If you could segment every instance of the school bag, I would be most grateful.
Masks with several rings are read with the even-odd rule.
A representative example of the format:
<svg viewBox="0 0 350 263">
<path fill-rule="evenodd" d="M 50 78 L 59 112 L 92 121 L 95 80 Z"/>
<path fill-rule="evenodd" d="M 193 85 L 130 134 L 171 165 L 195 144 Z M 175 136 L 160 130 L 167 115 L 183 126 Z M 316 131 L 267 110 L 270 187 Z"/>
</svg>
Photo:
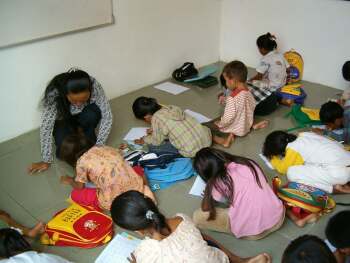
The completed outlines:
<svg viewBox="0 0 350 263">
<path fill-rule="evenodd" d="M 144 172 L 147 177 L 151 190 L 154 191 L 167 188 L 179 181 L 188 179 L 195 174 L 192 164 L 192 160 L 189 158 L 176 158 L 172 163 L 167 164 L 165 168 L 160 168 L 150 169 L 146 167 L 144 170 Z"/>
<path fill-rule="evenodd" d="M 179 68 L 178 68 L 172 73 L 172 77 L 177 81 L 183 82 L 185 80 L 198 74 L 198 70 L 195 68 L 194 63 L 190 62 L 186 62 Z"/>
<path fill-rule="evenodd" d="M 294 127 L 287 130 L 288 132 L 299 129 L 303 128 L 310 127 L 313 125 L 320 125 L 321 123 L 319 116 L 319 109 L 314 109 L 303 107 L 300 105 L 296 104 L 292 106 L 291 111 L 284 117 L 287 117 L 292 116 L 295 121 L 296 121 L 297 125 Z"/>
<path fill-rule="evenodd" d="M 285 185 L 282 186 L 281 180 L 276 176 L 273 180 L 273 187 L 276 194 L 287 206 L 292 207 L 297 207 L 302 209 L 309 213 L 317 213 L 321 212 L 324 213 L 328 213 L 332 211 L 336 205 L 335 201 L 325 192 L 317 188 L 303 184 L 294 182 L 289 182 Z"/>
<path fill-rule="evenodd" d="M 45 228 L 45 232 L 41 238 L 41 243 L 46 245 L 63 246 L 71 246 L 85 248 L 91 248 L 106 244 L 108 242 L 113 238 L 113 223 L 110 217 L 89 207 L 79 205 L 73 202 L 69 207 L 58 212 L 47 224 Z"/>
<path fill-rule="evenodd" d="M 292 49 L 284 53 L 284 56 L 290 66 L 289 67 L 287 79 L 287 83 L 283 88 L 278 89 L 276 93 L 280 100 L 281 104 L 285 105 L 290 106 L 295 103 L 298 104 L 303 104 L 306 97 L 306 93 L 302 88 L 302 84 L 299 82 L 302 80 L 304 64 L 302 56 L 297 52 Z"/>
<path fill-rule="evenodd" d="M 290 66 L 289 68 L 289 72 L 287 80 L 288 80 L 287 84 L 289 84 L 299 82 L 302 80 L 303 74 L 304 62 L 302 56 L 297 52 L 293 49 L 291 49 L 291 50 L 284 53 L 284 56 Z"/>
</svg>

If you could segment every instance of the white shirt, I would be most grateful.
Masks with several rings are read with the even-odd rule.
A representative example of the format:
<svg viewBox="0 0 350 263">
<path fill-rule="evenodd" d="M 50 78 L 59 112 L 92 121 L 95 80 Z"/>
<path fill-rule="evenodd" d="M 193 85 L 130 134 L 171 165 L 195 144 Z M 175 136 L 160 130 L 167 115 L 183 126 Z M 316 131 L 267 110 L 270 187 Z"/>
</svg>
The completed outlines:
<svg viewBox="0 0 350 263">
<path fill-rule="evenodd" d="M 257 72 L 263 74 L 263 79 L 267 79 L 269 83 L 269 87 L 273 87 L 276 89 L 280 88 L 286 84 L 286 80 L 287 76 L 286 70 L 289 66 L 288 62 L 286 60 L 283 55 L 275 50 L 273 50 L 267 54 L 262 57 L 259 64 L 256 69 Z"/>
<path fill-rule="evenodd" d="M 43 253 L 38 253 L 35 251 L 29 251 L 14 256 L 8 259 L 6 259 L 0 260 L 0 263 L 73 263 L 70 261 L 66 260 L 63 258 L 55 255 Z"/>
</svg>

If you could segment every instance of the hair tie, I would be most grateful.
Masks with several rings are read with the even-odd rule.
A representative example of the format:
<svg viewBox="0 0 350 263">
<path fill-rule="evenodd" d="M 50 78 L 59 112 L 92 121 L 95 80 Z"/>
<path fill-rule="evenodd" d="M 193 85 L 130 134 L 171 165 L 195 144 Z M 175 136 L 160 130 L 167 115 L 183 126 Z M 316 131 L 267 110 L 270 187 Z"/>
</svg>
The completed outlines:
<svg viewBox="0 0 350 263">
<path fill-rule="evenodd" d="M 152 220 L 153 218 L 154 212 L 150 210 L 149 209 L 146 213 L 146 215 L 145 215 L 148 220 Z"/>
</svg>

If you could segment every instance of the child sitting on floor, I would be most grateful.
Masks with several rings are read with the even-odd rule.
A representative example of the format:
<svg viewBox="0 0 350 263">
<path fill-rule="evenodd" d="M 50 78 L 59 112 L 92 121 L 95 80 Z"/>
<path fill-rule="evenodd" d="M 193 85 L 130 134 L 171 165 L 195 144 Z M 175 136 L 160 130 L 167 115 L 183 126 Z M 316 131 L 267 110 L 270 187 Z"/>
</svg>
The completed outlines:
<svg viewBox="0 0 350 263">
<path fill-rule="evenodd" d="M 135 231 L 146 238 L 140 243 L 131 256 L 130 262 L 145 263 L 155 263 L 160 262 L 175 263 L 179 262 L 198 263 L 241 263 L 245 262 L 258 263 L 271 262 L 270 256 L 264 253 L 252 258 L 243 259 L 235 255 L 207 235 L 201 233 L 187 216 L 183 214 L 178 214 L 173 217 L 166 218 L 158 209 L 151 199 L 136 191 L 129 191 L 117 197 L 113 202 L 111 209 L 111 213 L 113 220 L 118 226 L 131 231 Z"/>
<path fill-rule="evenodd" d="M 283 254 L 281 263 L 337 263 L 337 262 L 333 254 L 322 240 L 316 236 L 308 235 L 303 236 L 299 237 L 291 242 L 286 249 Z"/>
<path fill-rule="evenodd" d="M 248 70 L 245 65 L 239 61 L 233 61 L 225 65 L 223 71 L 223 76 L 225 80 L 226 86 L 230 91 L 230 95 L 226 97 L 225 105 L 225 109 L 222 117 L 213 123 L 205 124 L 210 127 L 213 133 L 213 141 L 225 147 L 229 147 L 233 141 L 235 136 L 244 136 L 249 132 L 251 128 L 258 129 L 266 127 L 268 123 L 265 121 L 253 125 L 254 117 L 255 102 L 254 98 L 248 89 L 246 83 Z"/>
<path fill-rule="evenodd" d="M 71 135 L 66 137 L 62 143 L 60 156 L 62 160 L 66 162 L 76 169 L 76 174 L 75 178 L 68 176 L 61 176 L 61 183 L 71 185 L 74 189 L 71 194 L 71 199 L 77 203 L 88 206 L 92 206 L 99 210 L 104 209 L 109 210 L 113 199 L 120 194 L 129 190 L 136 190 L 142 192 L 154 200 L 155 198 L 147 183 L 146 178 L 138 175 L 128 163 L 124 160 L 119 151 L 111 147 L 105 146 L 94 146 L 82 133 Z M 85 183 L 92 182 L 97 188 L 84 188 Z"/>
<path fill-rule="evenodd" d="M 315 132 L 326 135 L 338 141 L 342 141 L 348 145 L 350 142 L 350 105 L 345 104 L 344 108 L 339 104 L 333 101 L 329 101 L 321 106 L 320 113 L 320 119 L 322 123 L 326 125 L 326 130 L 314 130 Z M 339 134 L 334 132 L 334 130 L 338 130 L 340 129 L 341 133 Z"/>
<path fill-rule="evenodd" d="M 140 139 L 135 141 L 138 144 L 149 144 L 149 151 L 166 151 L 177 152 L 185 157 L 193 157 L 197 151 L 204 147 L 210 146 L 212 140 L 210 130 L 206 127 L 200 124 L 196 119 L 182 111 L 179 107 L 171 105 L 159 105 L 155 98 L 139 97 L 134 102 L 132 107 L 135 117 L 151 124 L 151 128 L 148 135 Z"/>
<path fill-rule="evenodd" d="M 70 263 L 70 261 L 58 256 L 51 254 L 43 253 L 39 253 L 33 250 L 30 245 L 19 232 L 13 229 L 5 228 L 0 230 L 0 262 L 3 263 Z"/>
<path fill-rule="evenodd" d="M 270 161 L 272 166 L 281 174 L 286 174 L 289 181 L 303 184 L 317 188 L 329 193 L 350 193 L 350 186 L 348 183 L 350 180 L 350 153 L 343 148 L 338 142 L 312 132 L 302 132 L 298 136 L 281 131 L 274 131 L 266 137 L 263 148 L 263 153 Z M 319 215 L 315 213 L 309 214 L 302 218 L 298 218 L 291 209 L 287 209 L 287 214 L 292 221 L 297 225 L 302 227 L 307 223 L 312 223 L 318 220 Z"/>
<path fill-rule="evenodd" d="M 204 148 L 197 153 L 194 160 L 194 165 L 195 169 L 202 179 L 207 183 L 202 204 L 202 208 L 194 212 L 193 219 L 199 228 L 207 229 L 234 234 L 238 238 L 242 238 L 252 240 L 258 240 L 277 230 L 282 226 L 284 219 L 284 206 L 274 193 L 261 169 L 255 161 L 242 157 L 232 155 L 222 151 L 211 148 Z M 222 202 L 224 200 L 228 201 L 229 209 L 219 208 L 214 206 L 214 201 Z"/>
<path fill-rule="evenodd" d="M 326 239 L 326 243 L 330 249 L 334 254 L 336 258 L 338 263 L 346 263 L 350 262 L 350 210 L 346 210 L 338 213 L 331 218 L 328 223 L 325 231 L 327 240 Z"/>
<path fill-rule="evenodd" d="M 256 101 L 257 105 L 254 114 L 263 116 L 271 113 L 277 109 L 278 105 L 278 99 L 275 93 L 276 90 L 282 87 L 286 84 L 287 76 L 287 69 L 289 65 L 283 55 L 276 50 L 277 48 L 276 37 L 268 33 L 258 37 L 257 42 L 257 46 L 262 57 L 258 66 L 256 69 L 257 74 L 248 81 L 253 84 L 249 87 Z"/>
<path fill-rule="evenodd" d="M 26 237 L 34 238 L 43 233 L 45 229 L 45 224 L 41 222 L 38 222 L 34 227 L 30 228 L 24 226 L 16 222 L 9 214 L 2 210 L 0 210 L 0 229 L 7 228 L 11 228 L 16 230 Z"/>
</svg>

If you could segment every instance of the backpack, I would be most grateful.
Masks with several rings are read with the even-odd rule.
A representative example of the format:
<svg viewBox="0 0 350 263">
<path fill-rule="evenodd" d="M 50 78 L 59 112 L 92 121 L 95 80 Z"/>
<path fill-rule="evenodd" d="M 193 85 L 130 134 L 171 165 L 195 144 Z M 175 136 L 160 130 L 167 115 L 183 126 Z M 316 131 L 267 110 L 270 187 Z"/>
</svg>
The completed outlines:
<svg viewBox="0 0 350 263">
<path fill-rule="evenodd" d="M 167 165 L 164 169 L 158 168 L 153 169 L 145 168 L 144 172 L 147 177 L 151 190 L 154 191 L 167 188 L 175 183 L 179 181 L 184 180 L 189 178 L 195 174 L 192 164 L 192 160 L 189 158 L 177 158 L 172 162 Z"/>
<path fill-rule="evenodd" d="M 325 192 L 317 188 L 306 185 L 299 183 L 293 182 L 289 182 L 285 185 L 281 187 L 281 180 L 276 176 L 273 180 L 273 184 L 274 190 L 278 197 L 286 204 L 291 207 L 297 207 L 302 209 L 310 213 L 317 213 L 321 212 L 328 213 L 332 211 L 336 205 L 335 201 Z"/>
<path fill-rule="evenodd" d="M 113 223 L 110 217 L 89 207 L 83 206 L 73 203 L 72 205 L 56 214 L 47 224 L 45 228 L 45 232 L 42 236 L 41 243 L 46 245 L 65 246 L 71 246 L 85 248 L 91 248 L 106 244 L 108 242 L 113 238 Z"/>
<path fill-rule="evenodd" d="M 172 74 L 172 77 L 177 81 L 183 82 L 185 80 L 198 74 L 198 70 L 197 70 L 192 62 L 185 62 L 181 67 L 176 69 Z"/>
<path fill-rule="evenodd" d="M 281 88 L 276 91 L 276 95 L 279 99 L 280 103 L 285 105 L 290 106 L 293 104 L 297 104 L 302 105 L 307 96 L 301 84 L 288 84 Z"/>
<path fill-rule="evenodd" d="M 294 127 L 287 130 L 288 132 L 299 129 L 303 128 L 310 127 L 313 125 L 320 125 L 321 123 L 319 116 L 319 109 L 314 109 L 302 107 L 301 105 L 296 104 L 292 106 L 291 111 L 284 117 L 287 117 L 292 116 L 295 120 L 297 122 L 297 126 Z"/>
<path fill-rule="evenodd" d="M 288 84 L 299 82 L 302 80 L 303 73 L 304 63 L 302 56 L 297 52 L 295 50 L 291 49 L 291 50 L 284 53 L 284 56 L 290 66 L 289 69 L 288 76 L 287 81 L 288 79 Z"/>
</svg>

